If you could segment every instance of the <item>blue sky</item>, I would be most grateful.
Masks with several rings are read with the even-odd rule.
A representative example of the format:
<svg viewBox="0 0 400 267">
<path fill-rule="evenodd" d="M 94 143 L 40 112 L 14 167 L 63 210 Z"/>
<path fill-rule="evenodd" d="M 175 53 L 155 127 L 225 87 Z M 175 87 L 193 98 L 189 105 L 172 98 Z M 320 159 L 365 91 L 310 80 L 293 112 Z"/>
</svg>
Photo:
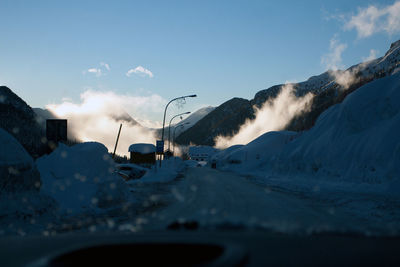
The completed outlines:
<svg viewBox="0 0 400 267">
<path fill-rule="evenodd" d="M 303 81 L 313 75 L 320 74 L 333 65 L 340 68 L 348 67 L 361 61 L 372 53 L 379 57 L 385 53 L 392 42 L 400 38 L 400 28 L 396 19 L 400 14 L 395 1 L 350 1 L 346 0 L 324 1 L 15 1 L 0 0 L 0 84 L 7 85 L 33 107 L 42 107 L 67 101 L 80 104 L 80 95 L 86 91 L 112 92 L 117 95 L 159 99 L 160 108 L 148 110 L 144 108 L 140 114 L 130 114 L 135 117 L 140 116 L 148 120 L 162 120 L 162 106 L 167 100 L 180 95 L 195 93 L 200 97 L 188 100 L 184 111 L 193 110 L 206 105 L 218 105 L 233 97 L 252 98 L 257 91 L 287 81 Z M 368 14 L 372 16 L 374 11 L 380 18 L 367 28 L 357 23 L 368 21 Z M 391 28 L 386 25 L 394 16 L 395 20 Z M 146 105 L 141 102 L 133 105 Z"/>
</svg>

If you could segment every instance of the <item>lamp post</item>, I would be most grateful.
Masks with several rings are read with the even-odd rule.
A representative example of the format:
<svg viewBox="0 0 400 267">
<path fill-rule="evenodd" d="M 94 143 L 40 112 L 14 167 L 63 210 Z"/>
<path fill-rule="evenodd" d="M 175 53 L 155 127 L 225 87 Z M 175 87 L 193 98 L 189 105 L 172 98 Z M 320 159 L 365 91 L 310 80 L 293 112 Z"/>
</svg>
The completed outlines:
<svg viewBox="0 0 400 267">
<path fill-rule="evenodd" d="M 185 122 L 187 123 L 179 124 L 174 128 L 173 137 L 173 155 L 174 153 L 175 139 L 175 133 L 177 128 L 179 127 L 183 128 L 185 124 L 186 125 L 191 123 L 189 122 Z"/>
<path fill-rule="evenodd" d="M 191 95 L 188 95 L 175 98 L 169 101 L 166 106 L 164 111 L 163 122 L 162 134 L 162 138 L 161 142 L 156 141 L 158 142 L 156 143 L 161 145 L 159 146 L 163 146 L 162 147 L 160 155 L 160 168 L 161 166 L 161 155 L 163 155 L 164 143 L 164 132 L 165 124 L 166 112 L 169 105 L 171 103 L 176 100 L 183 99 L 185 99 L 187 97 L 197 97 L 197 95 L 195 94 Z"/>
<path fill-rule="evenodd" d="M 180 114 L 173 116 L 175 117 L 172 117 L 169 123 L 168 136 L 168 151 L 170 151 L 170 130 L 171 124 L 173 119 L 179 116 L 187 114 L 189 114 L 192 112 L 185 112 Z"/>
<path fill-rule="evenodd" d="M 164 141 L 164 130 L 165 124 L 166 112 L 168 107 L 170 103 L 176 100 L 181 99 L 185 99 L 187 97 L 197 97 L 197 95 L 195 94 L 191 95 L 190 95 L 178 97 L 173 99 L 169 101 L 165 108 L 163 120 L 162 137 L 162 141 Z"/>
</svg>

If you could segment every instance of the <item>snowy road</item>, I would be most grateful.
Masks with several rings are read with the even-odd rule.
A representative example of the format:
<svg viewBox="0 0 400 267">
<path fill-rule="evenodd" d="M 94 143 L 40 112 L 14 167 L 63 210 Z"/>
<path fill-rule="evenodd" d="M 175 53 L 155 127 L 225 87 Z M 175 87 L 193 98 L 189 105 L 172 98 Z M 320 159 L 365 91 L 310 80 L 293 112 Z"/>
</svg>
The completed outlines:
<svg viewBox="0 0 400 267">
<path fill-rule="evenodd" d="M 157 216 L 149 218 L 147 227 L 154 229 L 163 229 L 172 222 L 181 221 L 196 221 L 202 226 L 209 226 L 238 225 L 263 227 L 283 232 L 298 231 L 340 229 L 353 223 L 351 217 L 336 211 L 334 213 L 330 207 L 313 203 L 310 199 L 304 198 L 288 193 L 272 191 L 268 188 L 257 185 L 248 180 L 244 177 L 229 173 L 219 171 L 204 167 L 188 169 L 183 180 L 174 185 L 171 190 L 175 200 L 157 212 Z"/>
</svg>

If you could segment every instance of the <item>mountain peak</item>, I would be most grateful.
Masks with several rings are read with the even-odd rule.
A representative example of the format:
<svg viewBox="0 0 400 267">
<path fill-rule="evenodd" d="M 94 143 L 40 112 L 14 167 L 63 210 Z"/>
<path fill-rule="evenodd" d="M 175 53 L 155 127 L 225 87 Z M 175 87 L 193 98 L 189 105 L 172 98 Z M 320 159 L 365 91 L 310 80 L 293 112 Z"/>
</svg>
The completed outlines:
<svg viewBox="0 0 400 267">
<path fill-rule="evenodd" d="M 394 51 L 398 49 L 399 47 L 400 49 L 400 40 L 393 42 L 390 47 L 389 50 L 385 53 L 385 57 L 390 54 Z"/>
<path fill-rule="evenodd" d="M 27 113 L 32 113 L 31 107 L 22 99 L 17 95 L 9 88 L 6 86 L 0 86 L 0 104 L 8 105 L 12 105 L 15 108 Z"/>
</svg>

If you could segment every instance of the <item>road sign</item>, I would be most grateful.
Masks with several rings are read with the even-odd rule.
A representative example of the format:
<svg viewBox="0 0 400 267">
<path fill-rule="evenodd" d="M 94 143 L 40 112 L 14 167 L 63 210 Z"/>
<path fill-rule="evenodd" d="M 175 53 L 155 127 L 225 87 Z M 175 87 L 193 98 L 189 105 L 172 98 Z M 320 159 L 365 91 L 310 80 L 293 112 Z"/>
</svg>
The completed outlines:
<svg viewBox="0 0 400 267">
<path fill-rule="evenodd" d="M 162 140 L 157 140 L 156 143 L 156 154 L 164 154 L 164 141 Z"/>
</svg>

